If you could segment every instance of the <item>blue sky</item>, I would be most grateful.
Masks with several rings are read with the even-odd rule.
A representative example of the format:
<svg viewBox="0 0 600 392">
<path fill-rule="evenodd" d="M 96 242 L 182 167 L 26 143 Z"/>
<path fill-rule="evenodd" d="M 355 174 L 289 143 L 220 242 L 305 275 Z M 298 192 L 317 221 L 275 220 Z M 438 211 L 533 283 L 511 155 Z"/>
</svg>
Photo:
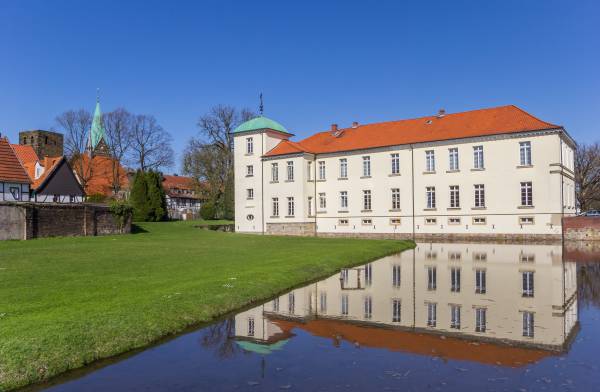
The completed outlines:
<svg viewBox="0 0 600 392">
<path fill-rule="evenodd" d="M 546 121 L 562 124 L 580 142 L 599 141 L 600 86 L 600 1 L 392 1 L 335 2 L 243 1 L 20 1 L 0 1 L 0 132 L 15 141 L 19 129 L 50 129 L 57 114 L 71 108 L 93 109 L 97 87 L 101 88 L 103 110 L 108 111 L 121 105 L 136 113 L 152 113 L 173 136 L 175 150 L 179 153 L 197 132 L 196 119 L 213 105 L 221 103 L 257 109 L 259 91 L 265 96 L 265 114 L 281 123 L 300 138 L 328 128 L 332 122 L 346 127 L 353 121 L 364 123 L 423 116 L 435 113 L 440 108 L 453 112 L 514 103 Z"/>
</svg>

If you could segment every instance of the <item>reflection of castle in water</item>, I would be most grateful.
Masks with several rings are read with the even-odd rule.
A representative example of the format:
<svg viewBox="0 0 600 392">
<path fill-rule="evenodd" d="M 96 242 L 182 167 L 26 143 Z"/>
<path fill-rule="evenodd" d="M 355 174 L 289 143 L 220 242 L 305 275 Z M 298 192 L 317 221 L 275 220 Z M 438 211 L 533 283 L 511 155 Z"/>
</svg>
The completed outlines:
<svg viewBox="0 0 600 392">
<path fill-rule="evenodd" d="M 294 327 L 315 335 L 334 339 L 334 345 L 344 340 L 361 345 L 419 354 L 513 366 L 520 366 L 566 349 L 577 324 L 576 264 L 562 261 L 562 247 L 550 245 L 463 244 L 420 244 L 414 249 L 355 268 L 351 268 L 327 279 L 293 291 L 235 317 L 235 336 L 243 347 L 265 353 L 282 347 Z"/>
</svg>

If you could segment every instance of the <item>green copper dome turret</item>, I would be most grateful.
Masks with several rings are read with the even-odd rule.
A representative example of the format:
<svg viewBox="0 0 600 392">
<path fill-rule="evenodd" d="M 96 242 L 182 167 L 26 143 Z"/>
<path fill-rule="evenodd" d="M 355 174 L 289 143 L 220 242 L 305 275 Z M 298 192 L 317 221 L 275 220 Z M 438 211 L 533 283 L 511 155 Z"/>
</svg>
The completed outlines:
<svg viewBox="0 0 600 392">
<path fill-rule="evenodd" d="M 286 134 L 290 134 L 282 125 L 275 121 L 263 116 L 259 116 L 243 123 L 238 126 L 232 133 L 237 133 L 246 132 L 265 129 L 269 129 L 277 131 Z"/>
</svg>

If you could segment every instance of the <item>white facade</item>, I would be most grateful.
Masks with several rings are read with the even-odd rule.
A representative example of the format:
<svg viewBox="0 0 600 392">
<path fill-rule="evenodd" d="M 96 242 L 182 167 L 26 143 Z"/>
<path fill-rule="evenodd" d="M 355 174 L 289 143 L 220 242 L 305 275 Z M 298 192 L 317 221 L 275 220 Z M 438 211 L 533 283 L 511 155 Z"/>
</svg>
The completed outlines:
<svg viewBox="0 0 600 392">
<path fill-rule="evenodd" d="M 558 129 L 478 137 L 323 154 L 300 153 L 270 157 L 262 157 L 288 135 L 266 130 L 235 134 L 235 149 L 236 231 L 266 233 L 273 232 L 274 224 L 313 224 L 318 234 L 360 235 L 365 234 L 438 235 L 532 235 L 559 236 L 561 232 L 561 217 L 575 214 L 574 156 L 575 144 L 563 129 Z M 287 179 L 287 165 L 293 165 L 294 179 Z M 255 145 L 252 153 L 248 153 L 247 146 L 249 137 Z M 247 174 L 248 166 L 253 166 L 253 176 Z M 278 176 L 273 177 L 274 165 L 278 170 Z M 287 208 L 292 200 L 294 209 Z"/>
<path fill-rule="evenodd" d="M 236 335 L 261 340 L 267 340 L 280 331 L 277 320 L 283 318 L 301 321 L 294 327 L 310 329 L 311 320 L 333 320 L 358 323 L 364 327 L 388 327 L 436 333 L 476 340 L 542 347 L 561 351 L 566 348 L 578 323 L 576 262 L 563 262 L 561 245 L 537 245 L 440 243 L 432 244 L 422 243 L 414 249 L 383 258 L 363 266 L 347 269 L 327 279 L 282 295 L 272 301 L 236 316 Z M 386 340 L 391 349 L 394 345 L 394 340 Z M 371 333 L 376 334 L 382 328 L 374 328 Z"/>
<path fill-rule="evenodd" d="M 0 201 L 31 201 L 29 196 L 30 192 L 30 185 L 25 183 L 5 182 L 0 181 Z"/>
</svg>

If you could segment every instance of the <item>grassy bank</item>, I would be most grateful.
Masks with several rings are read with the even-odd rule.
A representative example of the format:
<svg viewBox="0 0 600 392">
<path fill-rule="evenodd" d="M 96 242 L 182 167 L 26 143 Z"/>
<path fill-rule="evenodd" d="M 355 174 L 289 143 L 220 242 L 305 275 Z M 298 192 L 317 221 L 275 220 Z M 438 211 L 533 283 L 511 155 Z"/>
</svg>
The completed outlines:
<svg viewBox="0 0 600 392">
<path fill-rule="evenodd" d="M 165 335 L 183 330 L 186 326 L 211 319 L 252 302 L 267 298 L 297 284 L 333 273 L 340 267 L 359 263 L 405 249 L 413 243 L 400 241 L 277 237 L 225 233 L 193 228 L 194 222 L 143 223 L 138 234 L 123 236 L 43 239 L 24 242 L 0 242 L 0 391 L 42 380 L 70 369 L 81 367 L 95 360 L 144 346 Z"/>
</svg>

